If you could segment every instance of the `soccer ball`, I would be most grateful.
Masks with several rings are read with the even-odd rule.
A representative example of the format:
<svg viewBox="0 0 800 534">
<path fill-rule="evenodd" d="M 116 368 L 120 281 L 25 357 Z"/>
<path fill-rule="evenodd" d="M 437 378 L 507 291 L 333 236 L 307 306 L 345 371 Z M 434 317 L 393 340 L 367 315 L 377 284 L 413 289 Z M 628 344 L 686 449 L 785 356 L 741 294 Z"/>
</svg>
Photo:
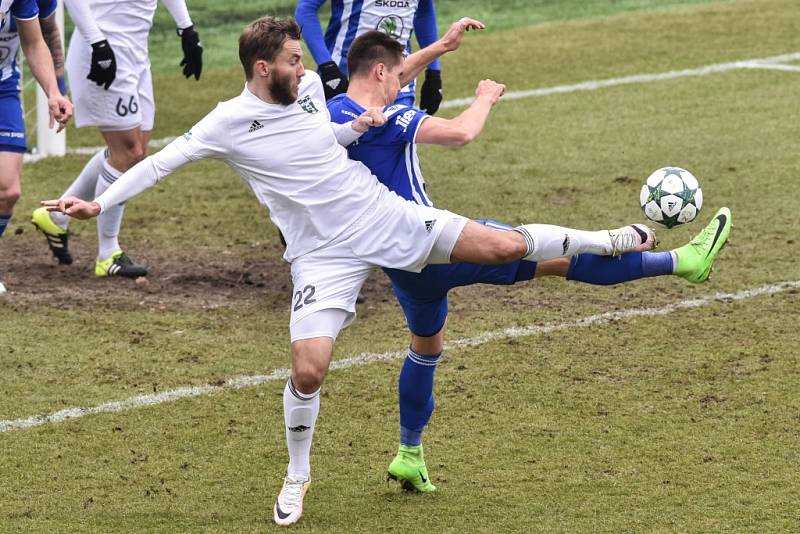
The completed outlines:
<svg viewBox="0 0 800 534">
<path fill-rule="evenodd" d="M 647 179 L 640 192 L 640 205 L 648 219 L 670 228 L 693 221 L 702 208 L 703 194 L 697 179 L 687 170 L 676 167 L 664 167 L 653 172 Z"/>
</svg>

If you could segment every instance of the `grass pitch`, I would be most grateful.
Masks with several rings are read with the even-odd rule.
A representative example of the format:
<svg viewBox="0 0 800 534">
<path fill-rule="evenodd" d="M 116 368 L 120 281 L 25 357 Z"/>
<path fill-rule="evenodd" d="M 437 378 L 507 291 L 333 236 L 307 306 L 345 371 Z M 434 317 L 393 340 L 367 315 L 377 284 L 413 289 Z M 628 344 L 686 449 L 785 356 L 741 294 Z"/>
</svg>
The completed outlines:
<svg viewBox="0 0 800 534">
<path fill-rule="evenodd" d="M 800 308 L 797 289 L 766 296 L 583 328 L 502 340 L 447 351 L 437 375 L 437 410 L 425 435 L 426 455 L 437 494 L 407 495 L 382 481 L 397 440 L 396 380 L 400 359 L 333 371 L 326 382 L 313 453 L 313 482 L 299 530 L 314 532 L 440 531 L 445 532 L 621 532 L 797 531 L 800 526 L 797 428 L 799 371 L 795 347 Z M 461 150 L 424 147 L 423 169 L 437 204 L 470 216 L 597 227 L 642 219 L 637 205 L 639 184 L 655 167 L 685 165 L 699 177 L 706 196 L 703 222 L 722 204 L 732 207 L 735 227 L 711 283 L 697 287 L 664 277 L 606 289 L 550 280 L 508 288 L 470 287 L 453 292 L 448 337 L 458 339 L 515 326 L 568 323 L 603 311 L 660 306 L 705 295 L 798 280 L 796 197 L 799 72 L 745 69 L 699 77 L 505 102 L 497 106 L 482 137 Z M 0 250 L 14 252 L 2 274 L 13 293 L 0 305 L 0 419 L 11 420 L 244 375 L 264 374 L 287 366 L 288 272 L 264 212 L 222 164 L 203 163 L 188 167 L 128 205 L 122 240 L 133 256 L 152 262 L 151 285 L 121 283 L 121 288 L 90 278 L 94 225 L 74 224 L 80 261 L 70 270 L 51 267 L 43 239 L 29 230 L 25 218 L 37 200 L 60 192 L 86 159 L 75 156 L 25 166 L 25 195 Z M 258 386 L 0 434 L 0 532 L 260 532 L 271 529 L 271 508 L 286 461 L 281 410 L 282 380 Z M 800 14 L 792 2 L 761 0 L 650 10 L 503 29 L 472 36 L 443 64 L 447 98 L 469 96 L 479 78 L 494 77 L 516 90 L 685 68 L 800 51 Z M 242 86 L 238 66 L 211 68 L 197 84 L 165 71 L 156 77 L 159 112 L 155 136 L 177 135 Z M 403 349 L 407 341 L 399 309 L 378 274 L 355 324 L 341 335 L 335 358 Z M 661 233 L 663 249 L 680 245 L 700 228 L 701 222 Z M 88 146 L 98 141 L 83 132 L 70 138 Z"/>
</svg>

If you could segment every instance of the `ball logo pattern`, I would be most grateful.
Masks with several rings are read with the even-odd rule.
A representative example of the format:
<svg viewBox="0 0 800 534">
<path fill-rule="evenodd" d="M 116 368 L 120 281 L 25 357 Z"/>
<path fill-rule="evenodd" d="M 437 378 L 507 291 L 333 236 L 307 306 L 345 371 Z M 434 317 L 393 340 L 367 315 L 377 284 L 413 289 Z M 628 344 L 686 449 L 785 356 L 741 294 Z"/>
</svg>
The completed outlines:
<svg viewBox="0 0 800 534">
<path fill-rule="evenodd" d="M 690 222 L 694 220 L 702 207 L 703 199 L 703 193 L 696 178 L 687 170 L 677 167 L 664 167 L 653 172 L 647 179 L 640 192 L 640 204 L 647 218 L 652 221 L 657 222 L 669 228 Z"/>
</svg>

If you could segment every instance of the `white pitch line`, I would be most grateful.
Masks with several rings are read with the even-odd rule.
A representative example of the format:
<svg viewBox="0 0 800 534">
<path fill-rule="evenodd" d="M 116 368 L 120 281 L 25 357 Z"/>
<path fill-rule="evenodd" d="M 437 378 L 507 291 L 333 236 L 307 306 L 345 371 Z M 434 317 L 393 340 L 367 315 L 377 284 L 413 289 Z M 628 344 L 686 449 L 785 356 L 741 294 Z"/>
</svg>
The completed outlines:
<svg viewBox="0 0 800 534">
<path fill-rule="evenodd" d="M 792 65 L 781 65 L 781 63 L 800 60 L 800 52 L 796 52 L 769 57 L 707 65 L 699 68 L 679 70 L 653 74 L 642 74 L 602 80 L 594 80 L 568 85 L 562 85 L 546 88 L 507 92 L 500 101 L 505 101 L 567 93 L 598 90 L 604 88 L 637 83 L 646 83 L 674 79 L 684 77 L 696 77 L 739 69 L 756 68 L 789 71 L 799 71 L 800 67 Z M 469 106 L 475 97 L 469 97 L 444 101 L 440 106 L 441 109 Z M 77 147 L 66 150 L 68 155 L 93 155 L 104 147 Z M 175 137 L 164 138 L 151 140 L 149 144 L 150 148 L 160 148 L 170 143 Z M 46 158 L 42 156 L 27 154 L 24 159 L 25 163 L 34 163 Z"/>
<path fill-rule="evenodd" d="M 594 80 L 568 85 L 562 85 L 546 88 L 508 92 L 500 99 L 503 101 L 545 96 L 556 94 L 598 90 L 604 88 L 630 84 L 647 83 L 686 77 L 695 77 L 747 68 L 752 68 L 756 64 L 778 64 L 800 59 L 800 52 L 796 52 L 769 57 L 714 64 L 696 68 L 670 71 L 652 74 L 641 74 L 602 80 Z M 441 104 L 441 108 L 463 107 L 472 103 L 474 97 L 446 101 Z"/>
<path fill-rule="evenodd" d="M 800 288 L 800 280 L 762 286 L 733 293 L 717 293 L 694 299 L 680 301 L 663 307 L 633 308 L 589 316 L 570 322 L 509 328 L 502 330 L 485 332 L 475 336 L 452 341 L 445 345 L 446 349 L 477 346 L 493 341 L 516 338 L 585 327 L 638 317 L 657 316 L 708 305 L 716 302 L 729 303 Z M 66 409 L 46 415 L 39 415 L 21 419 L 0 421 L 0 433 L 12 430 L 18 430 L 75 419 L 94 414 L 118 412 L 229 390 L 235 390 L 287 379 L 290 369 L 279 368 L 266 375 L 241 376 L 229 379 L 220 384 L 185 387 L 159 393 L 139 395 L 124 400 L 108 402 L 92 407 L 78 407 Z M 330 370 L 360 366 L 382 361 L 402 358 L 407 354 L 406 350 L 380 353 L 365 353 L 332 362 Z"/>
</svg>

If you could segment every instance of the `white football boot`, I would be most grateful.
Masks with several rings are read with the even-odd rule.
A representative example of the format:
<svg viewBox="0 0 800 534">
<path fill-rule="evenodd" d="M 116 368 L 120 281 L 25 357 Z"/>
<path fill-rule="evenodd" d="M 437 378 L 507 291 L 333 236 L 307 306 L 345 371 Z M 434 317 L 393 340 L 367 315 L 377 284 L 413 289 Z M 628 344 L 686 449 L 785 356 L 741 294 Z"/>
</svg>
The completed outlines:
<svg viewBox="0 0 800 534">
<path fill-rule="evenodd" d="M 311 481 L 305 480 L 295 480 L 287 476 L 284 480 L 283 486 L 274 506 L 274 520 L 277 525 L 286 526 L 296 523 L 302 515 L 303 507 L 303 500 Z"/>
</svg>

